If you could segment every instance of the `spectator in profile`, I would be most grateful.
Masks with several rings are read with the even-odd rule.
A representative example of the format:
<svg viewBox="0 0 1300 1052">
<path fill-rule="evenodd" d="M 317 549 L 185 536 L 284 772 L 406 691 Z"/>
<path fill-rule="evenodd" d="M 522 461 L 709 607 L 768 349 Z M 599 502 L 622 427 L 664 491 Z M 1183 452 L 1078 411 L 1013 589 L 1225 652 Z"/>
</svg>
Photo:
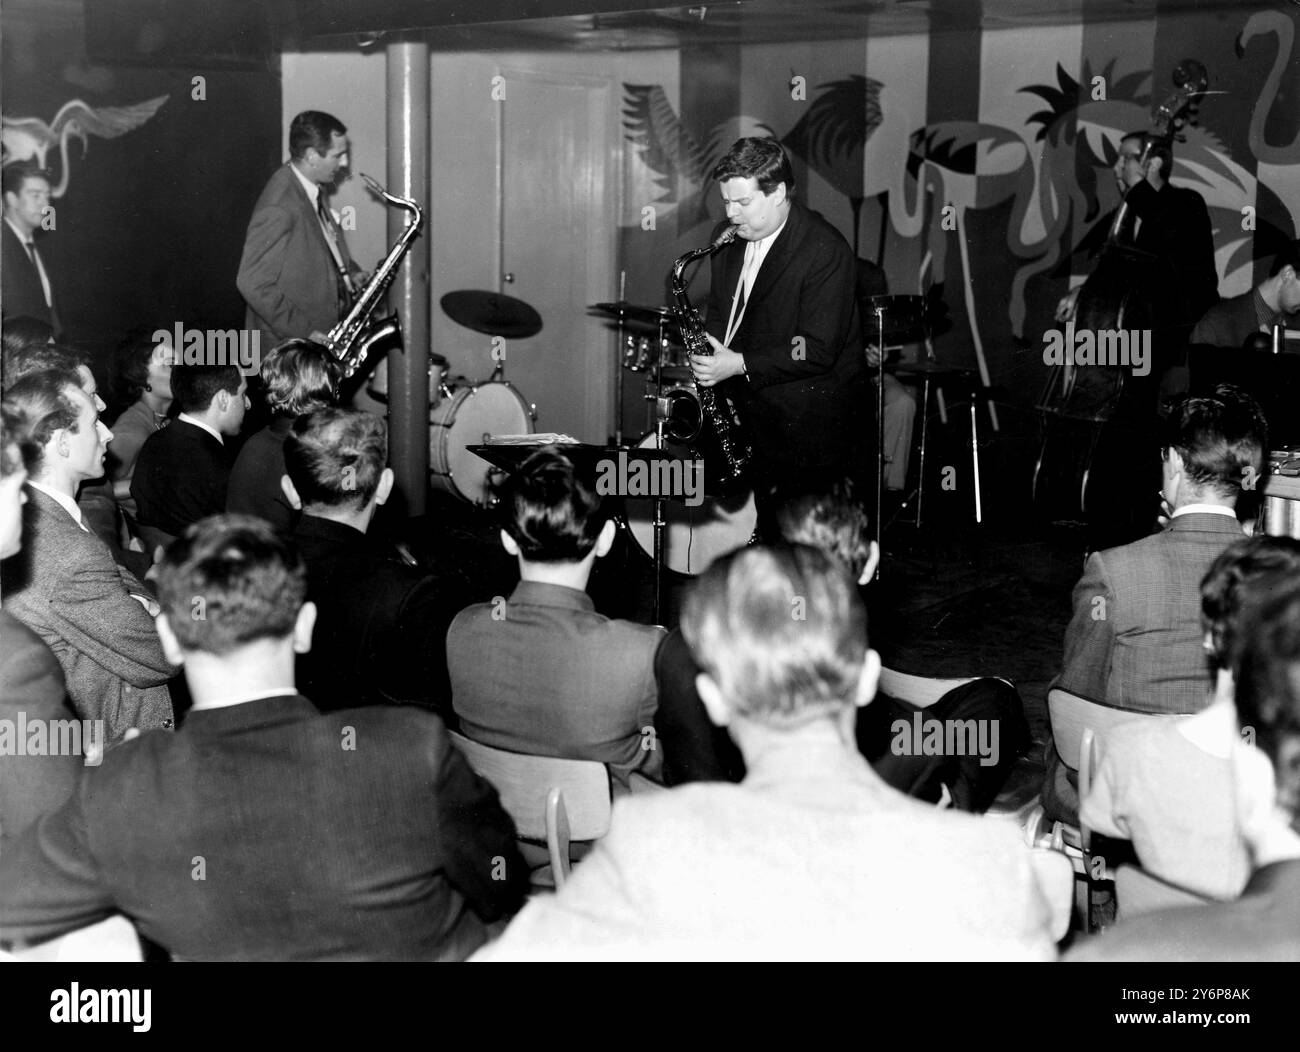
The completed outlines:
<svg viewBox="0 0 1300 1052">
<path fill-rule="evenodd" d="M 167 540 L 179 535 L 188 525 L 225 509 L 231 461 L 225 442 L 239 433 L 248 404 L 245 378 L 236 365 L 199 365 L 177 364 L 171 374 L 172 390 L 181 412 L 172 424 L 148 437 L 140 451 L 130 489 L 137 506 L 139 525 L 157 532 L 150 539 Z"/>
<path fill-rule="evenodd" d="M 337 400 L 339 373 L 337 364 L 322 345 L 306 339 L 294 339 L 276 348 L 261 362 L 260 372 L 269 408 L 273 415 L 271 423 L 252 435 L 241 448 L 231 473 L 227 493 L 226 510 L 233 513 L 250 514 L 264 519 L 283 534 L 289 533 L 297 517 L 279 482 L 285 473 L 284 445 L 286 437 L 297 418 L 334 404 Z"/>
<path fill-rule="evenodd" d="M 309 598 L 318 611 L 312 650 L 298 658 L 298 679 L 303 690 L 322 711 L 373 704 L 416 704 L 448 715 L 451 709 L 446 660 L 447 627 L 459 607 L 432 578 L 405 562 L 394 547 L 367 534 L 375 509 L 389 498 L 394 475 L 387 465 L 387 424 L 381 417 L 361 411 L 327 407 L 295 419 L 283 445 L 286 500 L 303 513 L 292 535 L 306 565 Z"/>
<path fill-rule="evenodd" d="M 168 684 L 174 671 L 162 649 L 152 618 L 157 609 L 143 583 L 115 562 L 107 546 L 89 530 L 74 497 L 81 482 L 102 475 L 107 443 L 112 437 L 75 373 L 48 371 L 28 375 L 11 388 L 6 398 L 30 423 L 32 440 L 37 450 L 30 469 L 23 551 L 4 565 L 5 608 L 40 636 L 60 660 L 72 705 L 80 718 L 105 721 L 105 744 L 111 746 L 123 740 L 128 730 L 170 727 L 174 718 Z"/>
<path fill-rule="evenodd" d="M 527 871 L 494 790 L 474 774 L 450 743 L 440 718 L 414 708 L 377 707 L 322 716 L 295 688 L 294 658 L 309 647 L 314 618 L 300 557 L 268 525 L 251 517 L 220 516 L 195 525 L 169 548 L 159 570 L 160 632 L 169 655 L 183 665 L 195 706 L 176 735 L 145 734 L 107 756 L 65 808 L 17 843 L 0 861 L 0 939 L 44 940 L 119 912 L 129 915 L 145 937 L 185 960 L 457 960 L 485 942 L 489 924 L 517 908 L 527 887 Z M 204 600 L 203 617 L 194 617 L 196 596 Z"/>
<path fill-rule="evenodd" d="M 854 733 L 855 708 L 872 702 L 880 669 L 879 657 L 867 646 L 866 615 L 852 580 L 830 554 L 796 545 L 776 550 L 750 546 L 716 561 L 696 583 L 683 608 L 683 630 L 702 667 L 698 688 L 712 720 L 728 726 L 745 759 L 748 774 L 740 785 L 699 783 L 665 792 L 629 795 L 616 801 L 609 831 L 556 895 L 531 901 L 482 959 L 967 960 L 1055 958 L 1049 910 L 1030 854 L 1013 826 L 929 806 L 899 793 L 881 781 L 858 751 Z"/>
<path fill-rule="evenodd" d="M 42 722 L 49 728 L 74 716 L 66 704 L 66 691 L 60 663 L 45 641 L 5 609 L 0 611 L 0 719 L 16 727 L 21 721 L 30 727 Z M 0 763 L 0 857 L 7 849 L 9 843 L 42 815 L 57 810 L 74 790 L 83 758 L 71 754 L 45 755 L 24 750 L 11 750 Z M 23 457 L 34 458 L 25 418 L 0 403 L 0 561 L 16 555 L 22 548 L 22 509 L 27 500 L 23 489 L 27 474 Z"/>
<path fill-rule="evenodd" d="M 453 705 L 464 734 L 486 745 L 518 753 L 606 762 L 617 787 L 626 789 L 633 771 L 658 778 L 661 751 L 655 747 L 653 721 L 657 695 L 653 671 L 654 654 L 664 634 L 661 628 L 607 618 L 597 612 L 585 589 L 596 559 L 609 553 L 616 525 L 602 513 L 600 498 L 575 472 L 573 463 L 550 447 L 531 454 L 505 484 L 501 504 L 506 520 L 500 539 L 507 552 L 518 559 L 521 580 L 509 598 L 467 607 L 452 622 L 447 645 Z"/>
</svg>

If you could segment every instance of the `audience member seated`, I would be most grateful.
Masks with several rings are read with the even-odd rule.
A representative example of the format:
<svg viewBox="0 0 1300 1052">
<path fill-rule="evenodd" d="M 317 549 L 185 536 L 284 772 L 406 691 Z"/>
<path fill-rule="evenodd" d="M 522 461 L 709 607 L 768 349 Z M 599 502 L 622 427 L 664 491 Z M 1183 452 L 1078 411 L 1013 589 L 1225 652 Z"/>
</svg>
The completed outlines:
<svg viewBox="0 0 1300 1052">
<path fill-rule="evenodd" d="M 1300 542 L 1290 538 L 1259 535 L 1234 541 L 1213 563 L 1202 584 L 1202 618 L 1206 632 L 1206 647 L 1217 670 L 1213 703 L 1197 714 L 1168 721 L 1137 721 L 1116 726 L 1099 742 L 1099 763 L 1089 796 L 1082 801 L 1081 817 L 1092 830 L 1131 841 L 1144 870 L 1163 880 L 1203 896 L 1227 900 L 1237 898 L 1250 874 L 1250 857 L 1244 834 L 1237 821 L 1231 757 L 1233 750 L 1244 748 L 1233 702 L 1233 666 L 1242 646 L 1236 622 L 1243 607 L 1300 579 Z"/>
<path fill-rule="evenodd" d="M 337 401 L 338 367 L 324 347 L 310 340 L 292 340 L 275 349 L 263 360 L 260 370 L 268 405 L 273 415 L 271 423 L 251 436 L 243 445 L 231 471 L 226 500 L 226 510 L 233 513 L 250 514 L 263 518 L 285 535 L 290 532 L 298 515 L 287 499 L 280 481 L 285 474 L 284 442 L 295 419 L 333 404 Z"/>
<path fill-rule="evenodd" d="M 1242 766 L 1258 759 L 1260 753 L 1272 764 L 1274 779 L 1271 813 L 1261 817 L 1249 813 L 1256 794 L 1239 801 L 1239 814 L 1252 848 L 1254 870 L 1240 898 L 1231 902 L 1158 911 L 1121 922 L 1105 934 L 1074 947 L 1068 959 L 1078 961 L 1271 961 L 1294 963 L 1300 959 L 1300 767 L 1295 760 L 1300 754 L 1300 582 L 1290 579 L 1281 594 L 1265 589 L 1267 595 L 1243 611 L 1234 696 L 1240 726 L 1254 729 L 1258 748 L 1233 751 L 1234 779 L 1239 786 L 1257 780 Z"/>
<path fill-rule="evenodd" d="M 54 330 L 48 323 L 32 317 L 5 317 L 0 325 L 0 374 L 6 386 L 16 381 L 21 376 L 11 374 L 17 364 L 26 361 L 34 350 L 50 345 L 54 340 Z"/>
<path fill-rule="evenodd" d="M 169 656 L 183 664 L 195 706 L 176 735 L 146 733 L 106 756 L 61 811 L 43 818 L 0 859 L 0 940 L 40 941 L 98 921 L 117 910 L 130 917 L 145 937 L 186 960 L 264 960 L 461 959 L 487 940 L 490 923 L 517 908 L 527 887 L 527 872 L 494 790 L 470 770 L 435 715 L 412 708 L 379 707 L 322 715 L 294 687 L 294 657 L 309 647 L 315 608 L 305 602 L 305 572 L 298 555 L 261 520 L 233 516 L 204 520 L 171 546 L 159 568 L 160 632 Z M 204 617 L 194 617 L 194 598 L 204 598 Z"/>
<path fill-rule="evenodd" d="M 236 365 L 177 365 L 172 371 L 172 390 L 181 413 L 171 425 L 147 437 L 141 449 L 129 491 L 137 504 L 139 525 L 163 533 L 163 540 L 180 535 L 188 525 L 225 509 L 231 462 L 224 439 L 238 435 L 248 404 L 245 379 Z"/>
<path fill-rule="evenodd" d="M 79 718 L 104 721 L 106 747 L 120 742 L 128 731 L 171 726 L 173 714 L 167 683 L 175 671 L 164 654 L 151 616 L 157 611 L 146 589 L 129 571 L 115 563 L 107 546 L 86 527 L 74 498 L 80 482 L 102 475 L 106 444 L 113 436 L 99 421 L 95 406 L 82 388 L 75 373 L 48 371 L 27 375 L 10 389 L 6 398 L 29 422 L 36 453 L 29 471 L 23 551 L 4 564 L 5 608 L 39 635 L 56 654 L 63 669 L 71 702 Z"/>
<path fill-rule="evenodd" d="M 1073 594 L 1073 616 L 1066 632 L 1063 670 L 1054 685 L 1090 700 L 1134 712 L 1175 714 L 1196 712 L 1208 705 L 1211 683 L 1199 615 L 1199 586 L 1213 560 L 1243 533 L 1234 511 L 1243 484 L 1252 488 L 1262 477 L 1267 442 L 1265 421 L 1256 401 L 1239 389 L 1224 385 L 1211 397 L 1186 399 L 1171 410 L 1162 455 L 1162 496 L 1172 515 L 1161 532 L 1130 544 L 1091 554 Z M 1077 776 L 1062 765 L 1052 742 L 1048 747 L 1044 805 L 1050 818 L 1077 822 Z"/>
<path fill-rule="evenodd" d="M 83 758 L 72 753 L 46 749 L 28 751 L 24 729 L 44 725 L 47 743 L 61 721 L 74 718 L 65 701 L 66 694 L 63 674 L 57 658 L 39 636 L 5 610 L 0 610 L 0 722 L 14 734 L 24 734 L 24 747 L 3 749 L 0 771 L 0 856 L 6 851 L 9 843 L 44 813 L 57 810 L 72 793 Z M 26 419 L 0 405 L 0 560 L 16 555 L 22 547 L 22 509 L 25 499 L 23 488 L 27 476 L 23 456 L 34 457 L 28 439 Z M 78 734 L 85 755 L 86 741 Z"/>
<path fill-rule="evenodd" d="M 1194 327 L 1189 340 L 1192 345 L 1203 344 L 1238 350 L 1257 333 L 1271 333 L 1274 325 L 1280 322 L 1287 327 L 1298 327 L 1296 315 L 1300 308 L 1300 241 L 1293 241 L 1276 256 L 1267 278 L 1250 291 L 1222 301 L 1211 307 Z"/>
<path fill-rule="evenodd" d="M 930 802 L 950 803 L 957 808 L 982 814 L 995 799 L 1016 760 L 1031 744 L 1019 692 L 1005 681 L 983 677 L 952 690 L 926 709 L 880 695 L 872 705 L 857 709 L 855 734 L 859 750 L 885 782 L 902 792 Z M 744 760 L 725 729 L 712 723 L 694 686 L 699 670 L 679 630 L 669 634 L 655 659 L 660 702 L 655 718 L 658 743 L 663 749 L 664 782 L 671 785 L 700 780 L 742 781 L 745 774 Z M 871 581 L 879 556 L 867 517 L 846 487 L 827 494 L 803 495 L 786 502 L 776 516 L 784 540 L 819 548 L 834 557 L 862 586 Z M 943 744 L 934 751 L 921 747 L 926 731 L 937 726 L 944 729 L 943 742 L 949 742 L 946 728 L 962 728 L 961 748 L 950 755 Z M 914 741 L 917 715 L 921 719 L 922 737 Z M 980 740 L 987 746 L 983 753 L 970 747 Z"/>
<path fill-rule="evenodd" d="M 446 631 L 459 606 L 448 602 L 435 580 L 404 562 L 394 548 L 366 535 L 375 510 L 389 498 L 394 473 L 387 466 L 387 424 L 381 417 L 359 411 L 328 408 L 297 418 L 285 440 L 282 452 L 288 473 L 284 480 L 287 501 L 303 513 L 292 536 L 307 566 L 308 598 L 318 609 L 313 649 L 297 659 L 300 687 L 322 711 L 372 704 L 418 704 L 449 715 L 451 707 L 446 661 Z"/>
<path fill-rule="evenodd" d="M 879 657 L 868 647 L 865 612 L 852 581 L 832 555 L 798 545 L 788 549 L 744 548 L 713 563 L 688 595 L 681 623 L 701 667 L 698 689 L 712 719 L 729 727 L 745 759 L 747 774 L 742 784 L 696 784 L 661 793 L 629 795 L 616 802 L 610 830 L 556 895 L 534 899 L 480 959 L 702 959 L 1047 960 L 1055 957 L 1046 902 L 1029 853 L 1012 826 L 935 808 L 898 793 L 877 776 L 855 748 L 854 709 L 872 701 L 880 669 Z"/>
<path fill-rule="evenodd" d="M 112 423 L 114 437 L 109 449 L 108 465 L 114 500 L 134 518 L 137 514 L 137 507 L 130 493 L 130 486 L 139 454 L 146 439 L 169 423 L 168 414 L 173 402 L 171 377 L 175 362 L 175 352 L 169 341 L 154 341 L 152 334 L 139 333 L 123 341 L 116 351 L 116 378 L 115 405 L 119 411 Z"/>
<path fill-rule="evenodd" d="M 607 618 L 597 612 L 585 590 L 595 560 L 610 551 L 616 524 L 604 515 L 593 487 L 577 477 L 570 461 L 550 448 L 530 456 L 504 486 L 501 503 L 507 522 L 500 536 L 507 553 L 518 558 L 521 581 L 510 596 L 465 608 L 451 624 L 447 644 L 453 706 L 465 735 L 484 744 L 518 753 L 598 761 L 608 764 L 617 786 L 625 789 L 633 770 L 655 779 L 659 774 L 661 752 L 655 745 L 653 723 L 657 695 L 653 669 L 655 652 L 664 635 L 662 628 Z"/>
</svg>

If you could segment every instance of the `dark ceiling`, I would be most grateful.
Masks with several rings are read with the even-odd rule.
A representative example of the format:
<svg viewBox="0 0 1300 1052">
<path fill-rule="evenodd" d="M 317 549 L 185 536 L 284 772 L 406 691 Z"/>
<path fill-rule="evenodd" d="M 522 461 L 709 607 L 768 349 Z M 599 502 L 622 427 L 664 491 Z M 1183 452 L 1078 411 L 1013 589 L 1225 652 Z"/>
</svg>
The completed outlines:
<svg viewBox="0 0 1300 1052">
<path fill-rule="evenodd" d="M 437 50 L 636 50 L 707 45 L 810 41 L 971 28 L 1044 27 L 1079 21 L 1085 14 L 1090 21 L 1150 20 L 1156 14 L 1182 11 L 1225 12 L 1273 5 L 1249 0 L 738 0 L 683 6 L 665 6 L 650 0 L 345 0 L 5 0 L 0 16 L 3 29 L 86 25 L 88 50 L 98 60 L 173 65 L 198 57 L 248 60 L 255 53 L 373 46 L 403 34 L 424 38 Z"/>
</svg>

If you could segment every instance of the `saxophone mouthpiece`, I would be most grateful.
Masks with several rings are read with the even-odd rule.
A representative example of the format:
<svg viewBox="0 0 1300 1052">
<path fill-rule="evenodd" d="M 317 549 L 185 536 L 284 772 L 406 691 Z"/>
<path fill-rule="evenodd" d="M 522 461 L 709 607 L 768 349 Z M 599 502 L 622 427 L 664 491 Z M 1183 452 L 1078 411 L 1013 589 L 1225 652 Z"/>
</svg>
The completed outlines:
<svg viewBox="0 0 1300 1052">
<path fill-rule="evenodd" d="M 739 229 L 737 225 L 733 224 L 729 224 L 716 238 L 711 246 L 712 250 L 716 250 L 727 245 L 735 239 Z"/>
</svg>

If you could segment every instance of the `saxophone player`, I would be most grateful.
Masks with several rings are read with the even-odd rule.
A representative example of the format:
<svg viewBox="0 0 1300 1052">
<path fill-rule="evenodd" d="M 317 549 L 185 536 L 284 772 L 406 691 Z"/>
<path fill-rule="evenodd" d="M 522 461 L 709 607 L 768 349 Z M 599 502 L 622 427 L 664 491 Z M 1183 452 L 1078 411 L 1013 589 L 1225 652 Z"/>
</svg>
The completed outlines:
<svg viewBox="0 0 1300 1052">
<path fill-rule="evenodd" d="M 740 138 L 712 171 L 724 202 L 728 222 L 737 227 L 737 238 L 712 256 L 706 327 L 713 355 L 690 357 L 699 384 L 714 387 L 733 401 L 754 453 L 751 471 L 761 515 L 773 489 L 826 485 L 847 477 L 862 486 L 867 463 L 866 380 L 857 309 L 855 256 L 841 235 L 824 219 L 795 200 L 793 171 L 783 147 L 771 138 Z"/>
<path fill-rule="evenodd" d="M 344 125 L 330 114 L 307 110 L 294 118 L 289 129 L 289 161 L 273 173 L 254 207 L 244 245 L 236 284 L 247 305 L 246 326 L 261 331 L 261 345 L 265 352 L 291 338 L 312 338 L 321 342 L 346 311 L 356 291 L 365 285 L 364 274 L 351 258 L 341 229 L 328 205 L 327 194 L 348 167 L 349 143 Z"/>
</svg>

